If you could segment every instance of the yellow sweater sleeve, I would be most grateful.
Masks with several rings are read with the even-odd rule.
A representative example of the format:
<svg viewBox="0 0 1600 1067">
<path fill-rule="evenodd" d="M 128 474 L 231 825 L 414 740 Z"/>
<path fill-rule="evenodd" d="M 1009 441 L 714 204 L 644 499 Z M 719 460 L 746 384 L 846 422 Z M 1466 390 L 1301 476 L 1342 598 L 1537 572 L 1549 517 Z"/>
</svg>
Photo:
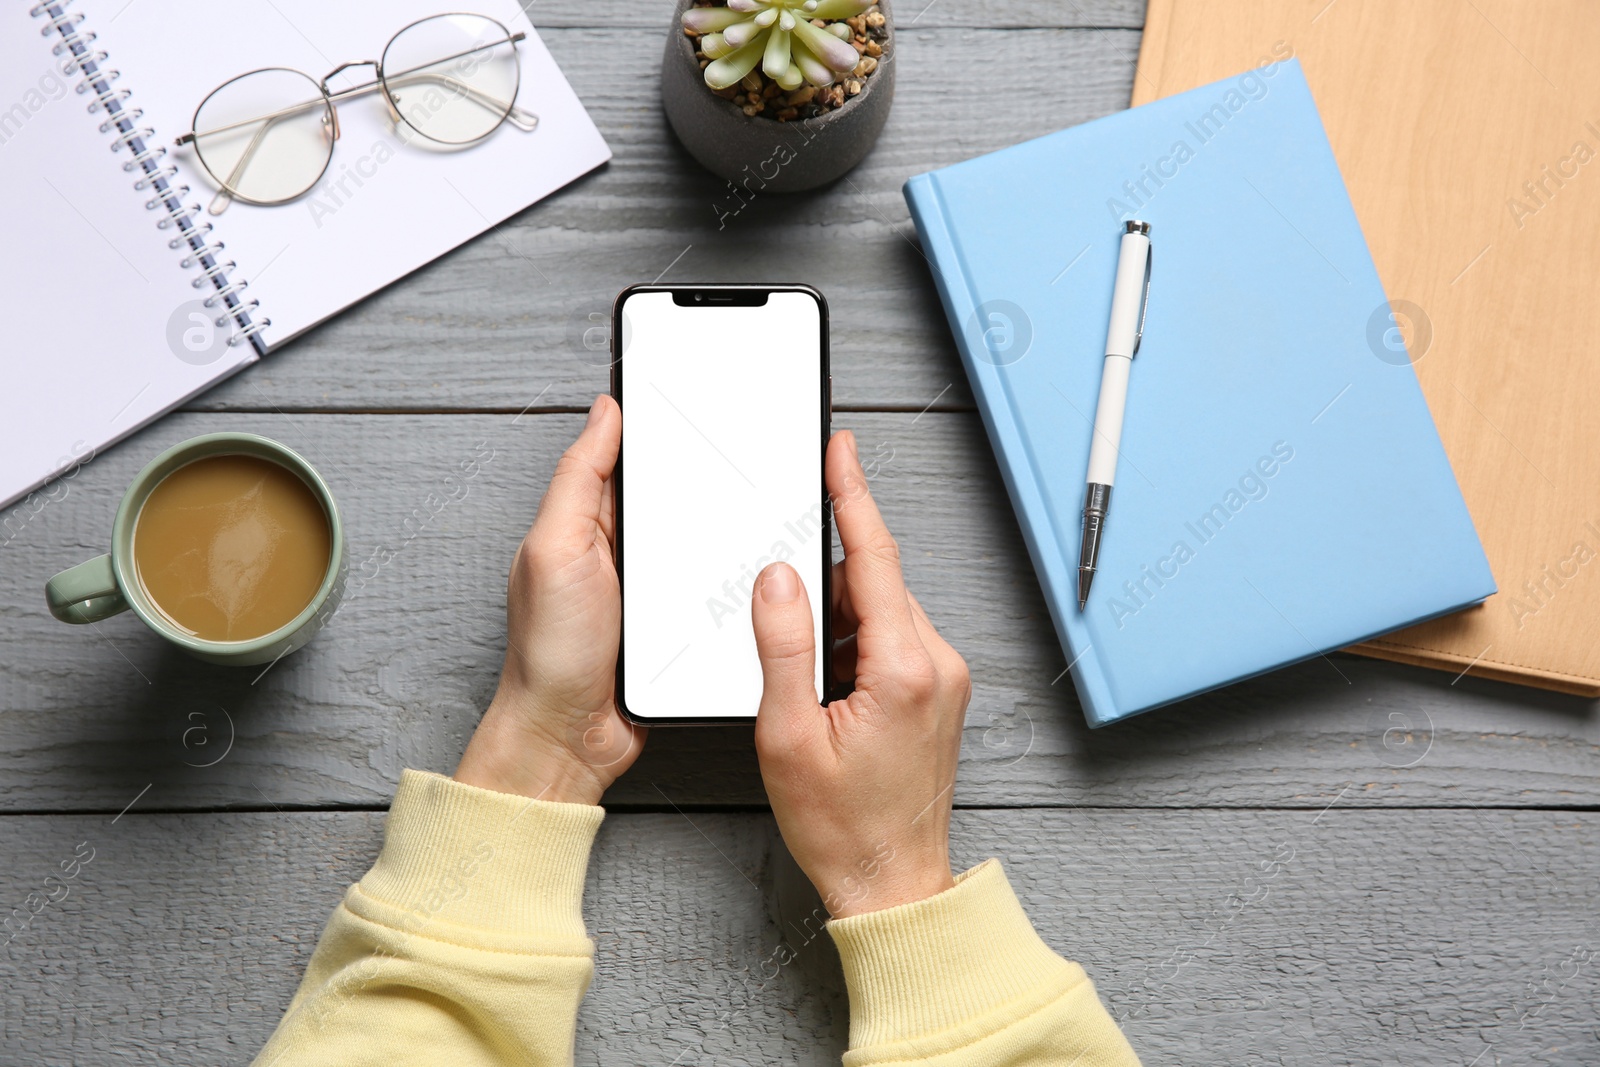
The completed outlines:
<svg viewBox="0 0 1600 1067">
<path fill-rule="evenodd" d="M 593 946 L 582 923 L 581 898 L 590 846 L 604 814 L 600 807 L 537 801 L 468 786 L 437 775 L 406 770 L 389 814 L 383 847 L 373 868 L 345 896 L 322 934 L 303 981 L 278 1028 L 255 1061 L 256 1067 L 489 1067 L 571 1065 L 577 1008 L 592 976 Z"/>
<path fill-rule="evenodd" d="M 571 1065 L 577 1008 L 592 976 L 593 944 L 586 935 L 580 908 L 588 855 L 604 811 L 598 807 L 537 801 L 463 785 L 441 776 L 406 770 L 395 796 L 377 863 L 345 896 L 322 934 L 303 981 L 277 1029 L 254 1063 L 259 1067 L 482 1067 Z M 959 877 L 955 888 L 927 900 L 828 924 L 843 960 L 851 1007 L 850 1047 L 844 1067 L 891 1064 L 948 1067 L 1137 1067 L 1137 1060 L 1080 967 L 1057 956 L 1036 935 L 996 861 L 990 861 Z"/>
<path fill-rule="evenodd" d="M 840 951 L 850 1000 L 850 1049 L 843 1058 L 845 1067 L 894 1064 L 954 1067 L 1138 1067 L 1137 1057 L 1101 1003 L 1083 968 L 1058 956 L 1037 936 L 997 861 L 991 860 L 961 875 L 952 889 L 926 900 L 831 922 L 828 927 Z"/>
</svg>

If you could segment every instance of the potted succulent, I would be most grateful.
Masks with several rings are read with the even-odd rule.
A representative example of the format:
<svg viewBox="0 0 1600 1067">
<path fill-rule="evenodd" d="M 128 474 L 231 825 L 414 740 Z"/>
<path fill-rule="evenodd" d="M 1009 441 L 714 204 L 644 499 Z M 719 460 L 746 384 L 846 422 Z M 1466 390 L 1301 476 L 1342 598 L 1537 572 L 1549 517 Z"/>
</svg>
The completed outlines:
<svg viewBox="0 0 1600 1067">
<path fill-rule="evenodd" d="M 664 55 L 662 78 L 663 105 L 673 130 L 694 159 L 729 182 L 731 196 L 723 219 L 757 193 L 805 190 L 833 181 L 855 166 L 869 152 L 887 116 L 893 96 L 893 35 L 888 0 L 725 0 L 725 7 L 710 0 L 679 0 Z"/>
</svg>

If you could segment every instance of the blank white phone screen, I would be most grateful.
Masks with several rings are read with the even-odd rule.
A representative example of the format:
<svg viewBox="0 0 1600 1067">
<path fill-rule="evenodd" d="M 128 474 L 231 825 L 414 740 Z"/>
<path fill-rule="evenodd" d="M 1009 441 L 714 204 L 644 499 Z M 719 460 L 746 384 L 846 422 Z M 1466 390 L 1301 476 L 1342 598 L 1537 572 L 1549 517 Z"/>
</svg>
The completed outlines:
<svg viewBox="0 0 1600 1067">
<path fill-rule="evenodd" d="M 623 509 L 618 537 L 623 569 L 623 700 L 637 719 L 753 717 L 759 705 L 763 682 L 751 622 L 751 596 L 757 574 L 770 562 L 783 559 L 797 570 L 809 597 L 818 657 L 815 686 L 822 696 L 821 636 L 823 559 L 833 552 L 825 533 L 822 497 L 822 315 L 818 301 L 806 292 L 769 292 L 764 306 L 679 306 L 670 292 L 639 292 L 626 298 L 622 307 Z"/>
</svg>

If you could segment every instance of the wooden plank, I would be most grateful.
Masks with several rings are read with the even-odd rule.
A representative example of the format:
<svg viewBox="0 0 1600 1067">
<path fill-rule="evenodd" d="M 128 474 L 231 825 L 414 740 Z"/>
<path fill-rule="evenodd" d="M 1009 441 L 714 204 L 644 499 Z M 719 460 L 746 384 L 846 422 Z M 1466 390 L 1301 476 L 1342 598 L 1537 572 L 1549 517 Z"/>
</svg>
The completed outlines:
<svg viewBox="0 0 1600 1067">
<path fill-rule="evenodd" d="M 1587 408 L 1600 393 L 1600 368 L 1591 339 L 1600 331 L 1600 303 L 1551 297 L 1553 293 L 1591 293 L 1600 287 L 1600 246 L 1571 236 L 1600 232 L 1600 198 L 1592 188 L 1546 209 L 1592 154 L 1600 71 L 1583 43 L 1600 37 L 1600 7 L 1582 1 L 1469 8 L 1443 0 L 1399 6 L 1350 4 L 1321 19 L 1317 0 L 1293 6 L 1274 0 L 1228 0 L 1203 7 L 1172 2 L 1155 8 L 1138 93 L 1148 99 L 1202 85 L 1237 72 L 1257 41 L 1294 53 L 1308 74 L 1334 155 L 1398 322 L 1403 321 L 1411 362 L 1500 591 L 1482 610 L 1430 621 L 1361 647 L 1376 656 L 1600 697 L 1600 583 L 1577 579 L 1594 553 L 1594 487 L 1600 483 L 1600 434 Z M 1452 113 L 1473 118 L 1448 139 L 1413 138 L 1420 125 L 1442 130 L 1435 102 L 1447 100 Z M 1506 372 L 1506 351 L 1539 352 L 1543 376 L 1531 380 Z M 1463 157 L 1480 161 L 1445 183 L 1436 175 Z"/>
<path fill-rule="evenodd" d="M 807 281 L 823 289 L 832 309 L 835 397 L 840 406 L 970 407 L 972 401 L 899 188 L 907 177 L 1120 109 L 1128 100 L 1139 35 L 1125 30 L 917 30 L 900 34 L 896 106 L 878 146 L 860 167 L 828 189 L 783 197 L 755 194 L 747 203 L 682 152 L 666 125 L 659 103 L 660 33 L 629 30 L 551 30 L 544 37 L 616 154 L 609 165 L 497 229 L 364 302 L 191 403 L 194 410 L 519 410 L 584 405 L 605 386 L 607 355 L 584 347 L 585 330 L 606 321 L 618 290 L 665 275 L 666 280 Z M 1015 87 L 961 88 L 973 74 L 993 79 L 1001 69 L 1031 72 Z"/>
<path fill-rule="evenodd" d="M 1327 812 L 959 811 L 952 840 L 959 866 L 998 854 L 1045 941 L 1085 965 L 1146 1063 L 1191 1062 L 1198 1047 L 1215 1063 L 1596 1063 L 1600 1054 L 1594 1023 L 1596 919 L 1590 892 L 1600 872 L 1600 815 L 1590 812 L 1349 811 L 1338 805 Z M 44 908 L 0 953 L 5 1006 L 0 1060 L 9 1063 L 245 1062 L 266 1039 L 292 994 L 330 909 L 376 855 L 383 817 L 375 813 L 144 815 L 137 809 L 123 816 L 0 818 L 0 905 L 19 907 L 82 845 L 94 851 L 63 899 Z M 814 903 L 797 891 L 766 814 L 612 815 L 602 830 L 590 870 L 585 909 L 597 947 L 597 975 L 579 1016 L 578 1065 L 649 1062 L 837 1064 L 848 1024 L 836 961 L 826 935 L 809 942 L 798 931 Z M 768 960 L 787 936 L 800 957 L 764 982 Z"/>
<path fill-rule="evenodd" d="M 1145 4 L 1140 0 L 1023 0 L 964 0 L 960 3 L 949 3 L 944 0 L 899 0 L 893 8 L 901 29 L 921 29 L 947 27 L 980 28 L 1052 27 L 1137 29 L 1143 24 Z M 660 31 L 667 26 L 666 8 L 653 0 L 625 0 L 607 5 L 602 18 L 591 8 L 539 0 L 525 4 L 524 10 L 543 36 L 555 28 L 607 30 L 625 27 Z"/>
<path fill-rule="evenodd" d="M 503 651 L 504 574 L 561 450 L 577 432 L 579 416 L 378 416 L 182 414 L 166 419 L 85 468 L 35 514 L 24 503 L 0 516 L 0 644 L 8 653 L 0 662 L 0 811 L 119 810 L 148 785 L 144 806 L 165 809 L 386 805 L 403 766 L 450 771 L 494 688 Z M 1600 803 L 1600 718 L 1580 699 L 1344 656 L 1319 659 L 1094 733 L 1087 729 L 977 416 L 933 413 L 840 415 L 836 425 L 855 429 L 888 520 L 901 540 L 909 582 L 951 642 L 969 658 L 975 682 L 956 800 L 963 805 L 1321 806 L 1345 789 L 1343 804 L 1571 806 Z M 348 525 L 354 581 L 344 610 L 311 645 L 268 670 L 207 667 L 172 650 L 128 614 L 87 629 L 56 624 L 44 608 L 41 586 L 52 573 L 104 549 L 119 494 L 142 464 L 169 443 L 222 428 L 258 431 L 297 447 L 329 478 Z M 747 727 L 658 729 L 639 766 L 612 791 L 614 805 L 765 803 Z M 477 475 L 458 484 L 462 463 L 477 457 Z"/>
</svg>

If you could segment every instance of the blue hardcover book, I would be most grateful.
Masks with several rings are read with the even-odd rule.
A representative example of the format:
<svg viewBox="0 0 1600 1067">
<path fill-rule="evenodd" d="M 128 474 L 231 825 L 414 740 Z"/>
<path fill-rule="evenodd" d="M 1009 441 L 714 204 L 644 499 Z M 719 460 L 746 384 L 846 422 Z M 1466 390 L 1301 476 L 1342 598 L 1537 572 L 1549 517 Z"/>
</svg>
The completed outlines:
<svg viewBox="0 0 1600 1067">
<path fill-rule="evenodd" d="M 1290 60 L 908 180 L 906 195 L 1089 722 L 1098 726 L 1480 602 L 1495 591 L 1495 583 L 1404 347 L 1298 61 Z M 1123 221 L 1150 222 L 1153 260 L 1143 341 L 1133 364 L 1116 480 L 1095 583 L 1086 609 L 1078 610 L 1076 576 L 1086 469 Z"/>
</svg>

